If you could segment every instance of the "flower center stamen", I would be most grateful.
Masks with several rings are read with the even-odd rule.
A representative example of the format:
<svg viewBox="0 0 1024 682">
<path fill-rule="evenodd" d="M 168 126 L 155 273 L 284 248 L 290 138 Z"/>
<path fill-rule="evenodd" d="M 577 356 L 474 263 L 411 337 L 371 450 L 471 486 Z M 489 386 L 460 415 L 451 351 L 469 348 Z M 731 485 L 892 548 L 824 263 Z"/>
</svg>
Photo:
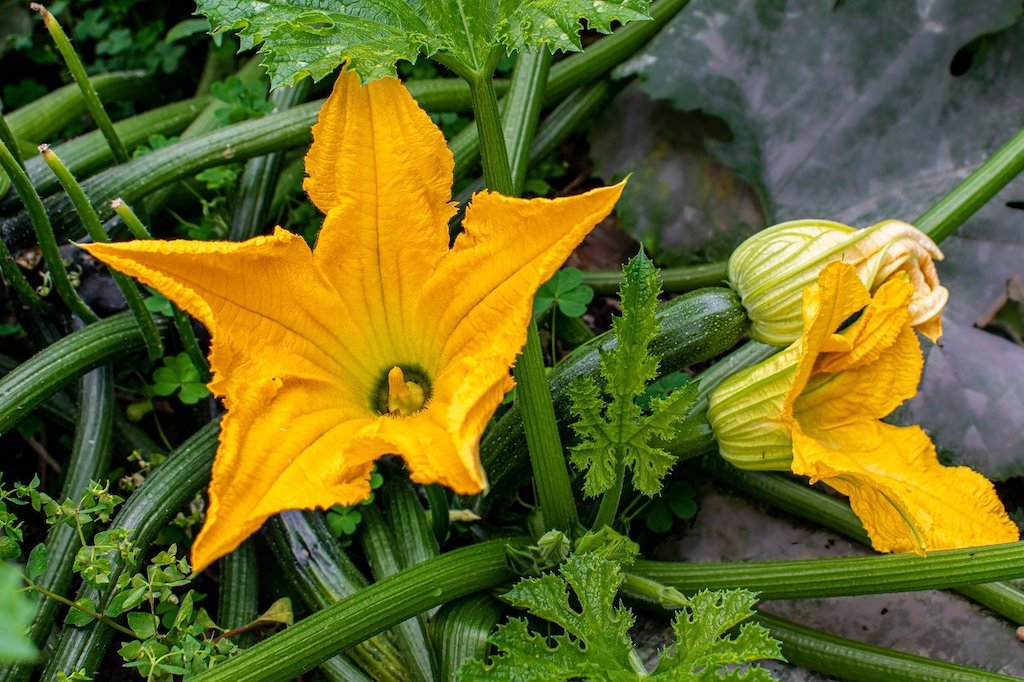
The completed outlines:
<svg viewBox="0 0 1024 682">
<path fill-rule="evenodd" d="M 387 400 L 387 413 L 402 416 L 408 416 L 422 409 L 427 399 L 425 388 L 415 381 L 407 381 L 401 367 L 395 365 L 387 374 L 388 393 Z"/>
</svg>

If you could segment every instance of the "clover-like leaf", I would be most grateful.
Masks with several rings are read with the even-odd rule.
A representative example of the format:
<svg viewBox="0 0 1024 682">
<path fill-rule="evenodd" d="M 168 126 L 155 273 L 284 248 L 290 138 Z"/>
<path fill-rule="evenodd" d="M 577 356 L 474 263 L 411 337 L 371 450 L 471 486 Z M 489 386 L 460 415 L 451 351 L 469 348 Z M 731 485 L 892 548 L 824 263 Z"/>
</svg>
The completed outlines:
<svg viewBox="0 0 1024 682">
<path fill-rule="evenodd" d="M 534 299 L 534 316 L 540 315 L 554 307 L 562 314 L 568 317 L 578 317 L 586 313 L 586 306 L 593 300 L 594 292 L 592 288 L 583 283 L 583 273 L 576 268 L 568 267 L 560 270 L 547 282 L 538 289 Z"/>
<path fill-rule="evenodd" d="M 198 7 L 218 32 L 238 28 L 243 50 L 262 43 L 261 53 L 274 85 L 293 84 L 307 76 L 319 81 L 344 62 L 365 81 L 396 75 L 397 61 L 415 62 L 420 55 L 432 56 L 441 52 L 443 60 L 457 71 L 481 73 L 493 65 L 493 56 L 504 50 L 580 50 L 579 33 L 584 19 L 588 27 L 608 34 L 613 23 L 647 18 L 648 0 L 433 0 L 425 4 L 414 0 L 264 0 L 258 3 L 236 0 L 198 0 Z"/>
<path fill-rule="evenodd" d="M 174 356 L 167 356 L 163 358 L 164 366 L 156 369 L 153 373 L 153 390 L 156 395 L 163 396 L 170 396 L 177 392 L 180 400 L 186 404 L 194 404 L 209 395 L 209 390 L 202 381 L 199 371 L 192 362 L 187 353 L 180 353 Z"/>
</svg>

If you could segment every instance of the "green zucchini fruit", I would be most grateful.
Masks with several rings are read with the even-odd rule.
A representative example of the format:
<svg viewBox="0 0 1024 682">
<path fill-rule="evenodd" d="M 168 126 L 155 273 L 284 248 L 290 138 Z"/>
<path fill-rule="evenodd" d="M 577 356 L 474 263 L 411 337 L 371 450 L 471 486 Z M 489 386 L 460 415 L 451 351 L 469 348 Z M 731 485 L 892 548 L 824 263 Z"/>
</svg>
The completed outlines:
<svg viewBox="0 0 1024 682">
<path fill-rule="evenodd" d="M 695 290 L 660 306 L 657 315 L 662 327 L 649 348 L 660 360 L 659 371 L 662 375 L 706 361 L 732 348 L 743 338 L 747 330 L 748 321 L 738 296 L 730 289 L 718 287 Z M 490 481 L 489 492 L 478 501 L 478 511 L 508 501 L 518 488 L 516 481 L 523 480 L 529 463 L 521 412 L 518 405 L 514 404 L 487 431 L 481 444 L 482 463 Z M 568 386 L 578 377 L 598 378 L 600 353 L 616 347 L 615 336 L 607 332 L 579 348 L 552 371 L 549 380 L 563 442 L 567 442 L 572 417 L 569 408 Z"/>
</svg>

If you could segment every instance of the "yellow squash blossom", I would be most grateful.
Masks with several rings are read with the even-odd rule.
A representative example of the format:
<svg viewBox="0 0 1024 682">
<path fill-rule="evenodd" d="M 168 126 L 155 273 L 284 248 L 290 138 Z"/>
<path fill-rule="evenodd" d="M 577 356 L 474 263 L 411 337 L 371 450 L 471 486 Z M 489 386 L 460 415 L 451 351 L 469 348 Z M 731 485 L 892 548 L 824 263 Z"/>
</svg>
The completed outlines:
<svg viewBox="0 0 1024 682">
<path fill-rule="evenodd" d="M 887 220 L 867 228 L 857 229 L 835 222 L 823 220 L 796 220 L 773 226 L 753 235 L 736 249 L 729 260 L 729 281 L 740 296 L 751 322 L 751 334 L 757 341 L 786 347 L 801 335 L 801 291 L 816 280 L 819 273 L 829 262 L 840 261 L 854 266 L 862 282 L 872 292 L 884 283 L 896 277 L 906 278 L 915 287 L 909 308 L 912 327 L 934 342 L 942 335 L 941 313 L 948 299 L 948 291 L 940 284 L 934 261 L 943 259 L 943 254 L 929 237 L 909 224 L 896 220 Z"/>
<path fill-rule="evenodd" d="M 147 241 L 88 245 L 90 254 L 160 291 L 202 321 L 212 333 L 212 390 L 227 407 L 210 485 L 207 518 L 192 551 L 196 571 L 234 549 L 270 516 L 282 510 L 357 503 L 369 496 L 369 477 L 374 460 L 389 453 L 402 456 L 416 481 L 443 484 L 464 495 L 480 492 L 487 482 L 478 455 L 478 440 L 491 414 L 513 384 L 509 370 L 523 345 L 535 290 L 547 280 L 594 225 L 613 209 L 623 186 L 601 188 L 571 198 L 520 200 L 488 192 L 476 194 L 466 212 L 463 232 L 449 249 L 449 222 L 457 209 L 451 198 L 453 159 L 440 132 L 397 80 L 383 79 L 361 87 L 356 73 L 342 73 L 313 130 L 314 142 L 306 158 L 306 192 L 327 217 L 313 252 L 300 237 L 279 228 L 273 234 L 243 242 Z"/>
<path fill-rule="evenodd" d="M 990 481 L 967 467 L 945 467 L 939 463 L 931 440 L 919 426 L 894 426 L 879 421 L 916 392 L 924 360 L 910 321 L 914 286 L 904 278 L 883 283 L 872 298 L 853 266 L 833 261 L 822 270 L 816 283 L 806 288 L 803 298 L 803 334 L 794 344 L 769 360 L 730 377 L 711 394 L 709 414 L 723 457 L 740 468 L 786 470 L 824 482 L 848 497 L 878 551 L 897 552 L 936 550 L 1017 541 L 1019 532 L 1004 510 Z M 843 323 L 859 313 L 855 322 L 838 332 Z"/>
</svg>

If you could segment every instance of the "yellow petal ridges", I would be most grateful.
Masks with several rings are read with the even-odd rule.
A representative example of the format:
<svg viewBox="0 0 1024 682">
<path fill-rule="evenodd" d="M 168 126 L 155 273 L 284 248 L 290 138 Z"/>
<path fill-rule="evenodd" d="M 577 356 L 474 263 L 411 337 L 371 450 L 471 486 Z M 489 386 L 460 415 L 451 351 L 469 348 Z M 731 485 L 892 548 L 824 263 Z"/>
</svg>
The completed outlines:
<svg viewBox="0 0 1024 682">
<path fill-rule="evenodd" d="M 456 209 L 450 199 L 453 161 L 441 134 L 398 81 L 386 78 L 360 87 L 357 75 L 343 72 L 321 111 L 307 161 L 306 191 L 326 216 L 315 250 L 284 230 L 240 244 L 174 241 L 130 242 L 86 247 L 95 257 L 159 290 L 208 325 L 213 339 L 211 388 L 227 406 L 210 487 L 207 520 L 193 547 L 193 566 L 198 571 L 233 549 L 273 514 L 283 510 L 354 503 L 368 496 L 372 461 L 385 453 L 403 456 L 415 481 L 441 483 L 464 495 L 479 492 L 487 483 L 477 453 L 479 438 L 491 414 L 513 384 L 509 370 L 522 346 L 535 292 L 619 198 L 622 184 L 558 200 L 517 200 L 486 192 L 475 196 L 465 218 L 465 231 L 449 250 L 448 222 Z M 388 376 L 397 367 L 424 395 L 391 412 Z"/>
</svg>

